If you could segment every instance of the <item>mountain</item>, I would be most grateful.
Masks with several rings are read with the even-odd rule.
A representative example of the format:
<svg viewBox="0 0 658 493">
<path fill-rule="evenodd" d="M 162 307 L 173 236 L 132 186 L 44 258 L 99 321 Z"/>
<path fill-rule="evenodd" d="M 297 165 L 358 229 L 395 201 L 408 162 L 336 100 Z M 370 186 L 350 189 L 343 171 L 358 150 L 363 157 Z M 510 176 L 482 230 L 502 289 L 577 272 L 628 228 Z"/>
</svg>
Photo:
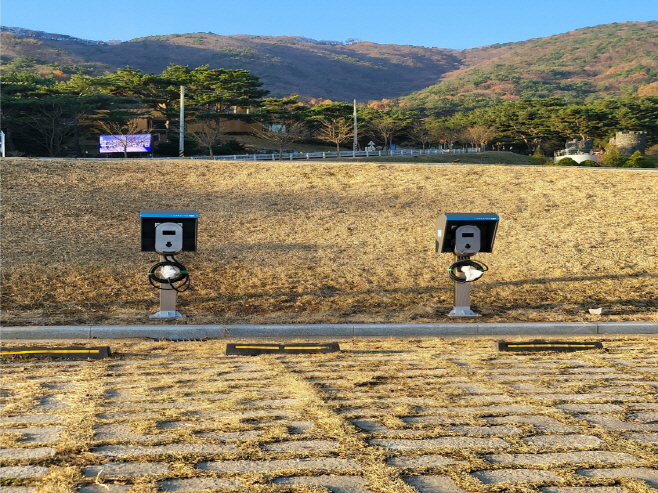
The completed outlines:
<svg viewBox="0 0 658 493">
<path fill-rule="evenodd" d="M 365 101 L 376 99 L 400 97 L 435 83 L 446 73 L 462 66 L 459 52 L 455 50 L 363 42 L 338 43 L 288 36 L 275 37 L 242 35 L 222 36 L 209 33 L 179 34 L 140 38 L 118 44 L 92 42 L 58 35 L 21 30 L 32 34 L 17 34 L 18 28 L 3 28 L 1 41 L 3 48 L 2 58 L 6 62 L 21 57 L 30 57 L 43 65 L 54 64 L 65 72 L 81 68 L 89 73 L 98 75 L 106 70 L 112 71 L 128 65 L 146 72 L 161 73 L 171 62 L 192 67 L 207 64 L 212 68 L 246 69 L 259 76 L 265 87 L 276 96 L 285 96 L 295 93 L 308 97 L 347 101 L 354 99 Z"/>
<path fill-rule="evenodd" d="M 488 103 L 497 100 L 516 100 L 526 98 L 560 97 L 574 101 L 597 97 L 632 95 L 658 96 L 658 21 L 609 24 L 575 30 L 567 33 L 521 42 L 496 45 L 461 51 L 462 65 L 459 69 L 445 74 L 440 82 L 403 98 L 405 106 L 434 109 L 449 106 L 448 102 L 458 100 L 467 105 L 478 100 Z"/>
<path fill-rule="evenodd" d="M 401 105 L 437 113 L 504 100 L 527 98 L 561 97 L 571 100 L 629 94 L 658 95 L 658 21 L 609 24 L 585 28 L 553 36 L 459 51 L 454 50 L 353 41 L 345 42 L 320 41 L 290 36 L 273 37 L 245 35 L 223 36 L 210 33 L 177 34 L 140 38 L 125 42 L 99 42 L 17 28 L 1 28 L 2 60 L 5 67 L 26 64 L 43 71 L 61 70 L 65 73 L 81 71 L 96 75 L 128 65 L 146 72 L 160 73 L 169 64 L 247 69 L 259 77 L 275 97 L 296 93 L 307 98 L 322 98 L 344 101 L 355 99 L 362 101 L 401 98 Z"/>
</svg>

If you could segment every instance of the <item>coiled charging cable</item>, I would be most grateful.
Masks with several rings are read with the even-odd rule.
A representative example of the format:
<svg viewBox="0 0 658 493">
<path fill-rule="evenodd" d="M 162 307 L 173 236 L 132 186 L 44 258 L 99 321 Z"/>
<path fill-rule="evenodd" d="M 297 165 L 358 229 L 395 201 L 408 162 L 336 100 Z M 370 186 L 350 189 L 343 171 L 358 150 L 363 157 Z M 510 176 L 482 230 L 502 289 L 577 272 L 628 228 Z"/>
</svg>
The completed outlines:
<svg viewBox="0 0 658 493">
<path fill-rule="evenodd" d="M 190 285 L 190 280 L 189 273 L 185 266 L 176 260 L 173 255 L 164 255 L 165 260 L 155 264 L 151 268 L 148 273 L 149 282 L 154 287 L 158 289 L 166 289 L 161 286 L 164 284 L 168 285 L 174 290 L 178 292 L 186 291 Z"/>
<path fill-rule="evenodd" d="M 481 275 L 474 279 L 469 280 L 465 277 L 458 277 L 455 272 L 462 272 L 463 267 L 471 267 L 483 273 L 487 271 L 488 267 L 483 263 L 472 260 L 468 257 L 458 257 L 458 260 L 448 268 L 450 279 L 457 283 L 462 283 L 473 282 L 481 277 Z"/>
</svg>

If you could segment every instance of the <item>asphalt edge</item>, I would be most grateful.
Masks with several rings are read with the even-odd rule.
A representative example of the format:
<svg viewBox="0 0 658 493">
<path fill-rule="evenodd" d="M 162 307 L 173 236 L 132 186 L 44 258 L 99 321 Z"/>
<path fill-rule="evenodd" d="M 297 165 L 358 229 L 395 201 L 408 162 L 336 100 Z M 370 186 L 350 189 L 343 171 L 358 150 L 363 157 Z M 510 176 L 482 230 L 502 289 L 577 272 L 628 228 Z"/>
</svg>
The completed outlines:
<svg viewBox="0 0 658 493">
<path fill-rule="evenodd" d="M 0 340 L 91 339 L 143 338 L 177 340 L 188 340 L 234 338 L 307 338 L 408 337 L 473 336 L 528 336 L 561 335 L 644 334 L 658 334 L 658 322 L 612 322 L 590 323 L 561 323 L 496 323 L 406 324 L 304 324 L 270 325 L 156 325 L 62 326 L 32 326 L 0 327 Z"/>
</svg>

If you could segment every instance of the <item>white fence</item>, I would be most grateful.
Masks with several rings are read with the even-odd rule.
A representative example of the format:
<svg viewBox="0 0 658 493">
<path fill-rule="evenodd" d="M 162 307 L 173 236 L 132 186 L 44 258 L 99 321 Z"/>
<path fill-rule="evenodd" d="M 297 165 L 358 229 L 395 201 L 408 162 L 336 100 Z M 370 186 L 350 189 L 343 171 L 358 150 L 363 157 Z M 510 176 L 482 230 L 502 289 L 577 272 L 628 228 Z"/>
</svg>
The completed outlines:
<svg viewBox="0 0 658 493">
<path fill-rule="evenodd" d="M 327 159 L 341 157 L 367 157 L 404 156 L 413 156 L 437 154 L 459 154 L 480 152 L 478 148 L 467 148 L 465 149 L 424 149 L 405 149 L 370 151 L 340 151 L 340 157 L 338 152 L 301 152 L 283 153 L 282 160 L 294 160 Z M 255 154 L 214 156 L 214 160 L 239 160 L 243 161 L 254 160 L 279 160 L 279 153 L 271 154 Z M 189 159 L 210 159 L 210 156 L 196 156 Z"/>
</svg>

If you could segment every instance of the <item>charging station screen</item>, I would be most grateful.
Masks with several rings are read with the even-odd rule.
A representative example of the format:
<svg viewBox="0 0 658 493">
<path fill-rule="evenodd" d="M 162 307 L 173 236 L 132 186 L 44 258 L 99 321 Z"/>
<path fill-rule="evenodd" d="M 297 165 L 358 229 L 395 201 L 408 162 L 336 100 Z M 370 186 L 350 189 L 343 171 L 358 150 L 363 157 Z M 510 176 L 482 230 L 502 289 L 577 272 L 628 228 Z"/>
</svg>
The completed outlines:
<svg viewBox="0 0 658 493">
<path fill-rule="evenodd" d="M 133 135 L 101 135 L 99 150 L 102 153 L 142 152 L 151 152 L 151 134 L 135 134 Z"/>
</svg>

